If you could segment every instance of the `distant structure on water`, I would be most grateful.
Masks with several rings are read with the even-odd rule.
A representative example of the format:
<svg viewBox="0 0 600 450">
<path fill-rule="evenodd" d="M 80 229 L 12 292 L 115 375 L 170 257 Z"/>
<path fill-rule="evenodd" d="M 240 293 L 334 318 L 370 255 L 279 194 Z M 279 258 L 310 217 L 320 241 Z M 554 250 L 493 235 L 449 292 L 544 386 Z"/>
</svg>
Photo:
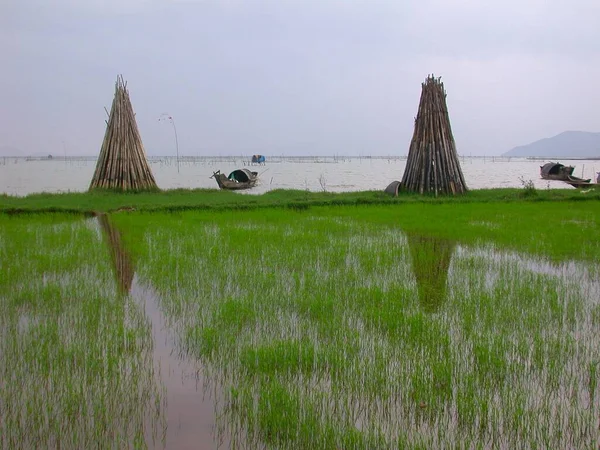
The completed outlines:
<svg viewBox="0 0 600 450">
<path fill-rule="evenodd" d="M 431 75 L 422 84 L 422 90 L 418 112 L 415 122 L 414 134 L 411 142 L 405 170 L 400 187 L 401 190 L 423 194 L 427 193 L 440 194 L 462 194 L 468 190 L 461 169 L 451 128 L 446 102 L 446 93 L 440 78 L 436 78 Z"/>
<path fill-rule="evenodd" d="M 257 164 L 261 165 L 262 163 L 264 166 L 266 159 L 264 155 L 260 155 L 256 154 L 258 155 L 253 155 L 251 161 L 252 164 Z"/>
<path fill-rule="evenodd" d="M 158 188 L 147 160 L 141 137 L 138 129 L 126 84 L 123 80 L 122 76 L 118 76 L 115 87 L 115 94 L 107 123 L 106 131 L 93 177 L 89 189 L 102 188 L 122 191 L 135 190 L 153 190 Z"/>
</svg>

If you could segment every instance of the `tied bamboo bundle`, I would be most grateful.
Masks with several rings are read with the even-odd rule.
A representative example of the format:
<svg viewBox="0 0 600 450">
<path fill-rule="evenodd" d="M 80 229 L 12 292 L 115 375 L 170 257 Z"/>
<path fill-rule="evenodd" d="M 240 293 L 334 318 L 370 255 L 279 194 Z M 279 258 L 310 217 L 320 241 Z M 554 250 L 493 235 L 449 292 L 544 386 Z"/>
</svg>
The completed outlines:
<svg viewBox="0 0 600 450">
<path fill-rule="evenodd" d="M 95 171 L 89 189 L 99 188 L 104 189 L 112 189 L 121 191 L 136 190 L 153 190 L 158 189 L 154 178 L 147 161 L 145 152 L 135 118 L 126 84 L 123 80 L 122 76 L 118 76 L 115 88 L 115 94 L 108 120 L 105 134 Z"/>
<path fill-rule="evenodd" d="M 446 102 L 446 93 L 440 78 L 435 78 L 431 74 L 422 85 L 422 90 L 418 112 L 415 122 L 414 134 L 411 142 L 405 170 L 402 180 L 402 189 L 411 192 L 425 193 L 462 194 L 468 190 L 461 169 L 451 128 Z"/>
</svg>

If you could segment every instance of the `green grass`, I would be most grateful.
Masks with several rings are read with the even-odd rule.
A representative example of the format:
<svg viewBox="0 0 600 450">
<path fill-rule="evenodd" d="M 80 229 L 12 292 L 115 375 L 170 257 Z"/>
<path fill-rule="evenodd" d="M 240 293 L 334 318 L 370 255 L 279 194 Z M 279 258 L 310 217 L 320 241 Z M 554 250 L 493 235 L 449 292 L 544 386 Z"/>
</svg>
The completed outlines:
<svg viewBox="0 0 600 450">
<path fill-rule="evenodd" d="M 78 214 L 0 214 L 0 411 L 6 412 L 0 425 L 0 439 L 9 447 L 89 448 L 113 441 L 120 449 L 145 447 L 143 424 L 149 414 L 157 431 L 164 417 L 159 382 L 152 369 L 150 326 L 137 305 L 126 295 L 127 281 L 114 282 L 114 265 L 134 266 L 139 280 L 158 293 L 161 309 L 177 337 L 178 352 L 202 365 L 203 377 L 223 395 L 217 407 L 217 429 L 237 437 L 240 448 L 446 448 L 487 446 L 545 448 L 597 447 L 598 385 L 600 307 L 597 302 L 600 246 L 599 203 L 561 197 L 559 201 L 522 200 L 518 191 L 501 199 L 498 192 L 475 192 L 459 199 L 388 198 L 376 192 L 302 198 L 305 192 L 280 191 L 256 197 L 256 207 L 244 211 L 225 200 L 205 210 L 166 212 L 121 212 L 110 215 L 118 236 Z M 247 202 L 248 196 L 215 192 L 219 195 Z M 157 195 L 138 194 L 155 208 Z M 121 259 L 121 249 L 132 257 L 129 263 Z M 105 198 L 106 205 L 118 198 L 112 194 Z"/>
<path fill-rule="evenodd" d="M 198 359 L 226 397 L 219 417 L 233 431 L 244 430 L 251 447 L 296 448 L 447 448 L 494 445 L 507 447 L 558 448 L 597 446 L 598 382 L 596 373 L 600 355 L 595 329 L 598 323 L 597 287 L 600 220 L 595 202 L 563 202 L 558 209 L 553 202 L 418 204 L 375 206 L 313 207 L 302 212 L 271 209 L 258 211 L 188 212 L 177 214 L 115 214 L 127 247 L 135 254 L 138 274 L 160 294 L 162 307 L 180 338 L 181 349 L 191 358 Z"/>
<path fill-rule="evenodd" d="M 154 377 L 151 332 L 143 312 L 128 298 L 119 294 L 112 272 L 108 247 L 101 239 L 95 224 L 70 215 L 39 215 L 27 217 L 0 217 L 0 362 L 0 448 L 97 448 L 103 446 L 118 448 L 144 448 L 146 435 L 161 435 L 161 411 L 155 408 L 160 401 L 160 391 Z"/>
<path fill-rule="evenodd" d="M 171 212 L 188 210 L 251 209 L 270 207 L 283 207 L 303 209 L 313 206 L 357 205 L 366 204 L 433 203 L 496 202 L 515 202 L 600 200 L 600 189 L 583 193 L 578 190 L 537 190 L 533 196 L 523 189 L 495 189 L 470 191 L 466 195 L 458 197 L 431 197 L 404 193 L 395 199 L 380 191 L 372 191 L 343 193 L 311 192 L 299 190 L 275 190 L 261 195 L 245 194 L 209 189 L 198 189 L 194 190 L 178 189 L 156 192 L 118 193 L 107 191 L 95 191 L 87 193 L 34 194 L 23 197 L 0 195 L 0 212 L 12 213 L 27 212 L 79 212 L 83 213 L 104 212 L 112 212 L 124 209 Z"/>
</svg>

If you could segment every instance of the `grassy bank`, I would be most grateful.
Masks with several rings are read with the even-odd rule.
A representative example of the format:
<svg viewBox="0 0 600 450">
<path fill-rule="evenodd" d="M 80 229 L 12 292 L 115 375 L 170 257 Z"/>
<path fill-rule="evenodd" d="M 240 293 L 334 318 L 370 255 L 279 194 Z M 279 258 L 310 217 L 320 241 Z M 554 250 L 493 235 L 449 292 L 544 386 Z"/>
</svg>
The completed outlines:
<svg viewBox="0 0 600 450">
<path fill-rule="evenodd" d="M 431 197 L 403 193 L 397 199 L 378 191 L 372 191 L 341 193 L 313 192 L 298 190 L 276 190 L 261 195 L 243 194 L 233 192 L 206 189 L 190 190 L 179 189 L 148 193 L 118 193 L 97 191 L 88 193 L 34 194 L 24 197 L 0 195 L 0 212 L 14 213 L 25 212 L 78 212 L 85 213 L 117 211 L 121 209 L 131 209 L 149 211 L 181 211 L 193 209 L 252 209 L 268 207 L 283 207 L 302 208 L 310 206 L 372 204 L 388 204 L 421 202 L 430 203 L 445 203 L 527 201 L 600 200 L 600 189 L 583 192 L 578 190 L 546 190 L 502 189 L 474 190 L 461 197 Z"/>
</svg>

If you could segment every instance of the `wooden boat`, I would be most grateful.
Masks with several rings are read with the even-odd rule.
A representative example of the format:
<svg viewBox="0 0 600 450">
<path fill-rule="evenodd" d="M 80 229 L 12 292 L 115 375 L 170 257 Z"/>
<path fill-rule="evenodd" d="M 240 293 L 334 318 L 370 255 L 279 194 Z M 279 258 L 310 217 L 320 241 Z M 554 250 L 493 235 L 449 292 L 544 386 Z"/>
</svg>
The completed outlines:
<svg viewBox="0 0 600 450">
<path fill-rule="evenodd" d="M 553 163 L 551 162 L 539 167 L 540 169 L 541 179 L 554 180 L 558 180 L 567 181 L 568 177 L 572 176 L 574 170 L 574 166 L 565 166 L 559 163 Z"/>
<path fill-rule="evenodd" d="M 236 169 L 227 176 L 219 171 L 213 172 L 213 175 L 209 178 L 215 178 L 220 189 L 233 190 L 249 189 L 255 186 L 258 180 L 258 172 L 254 172 L 247 169 Z"/>
<path fill-rule="evenodd" d="M 592 184 L 591 179 L 582 179 L 577 177 L 569 176 L 566 180 L 562 180 L 575 188 L 596 187 L 600 186 L 598 183 L 593 183 Z"/>
</svg>

